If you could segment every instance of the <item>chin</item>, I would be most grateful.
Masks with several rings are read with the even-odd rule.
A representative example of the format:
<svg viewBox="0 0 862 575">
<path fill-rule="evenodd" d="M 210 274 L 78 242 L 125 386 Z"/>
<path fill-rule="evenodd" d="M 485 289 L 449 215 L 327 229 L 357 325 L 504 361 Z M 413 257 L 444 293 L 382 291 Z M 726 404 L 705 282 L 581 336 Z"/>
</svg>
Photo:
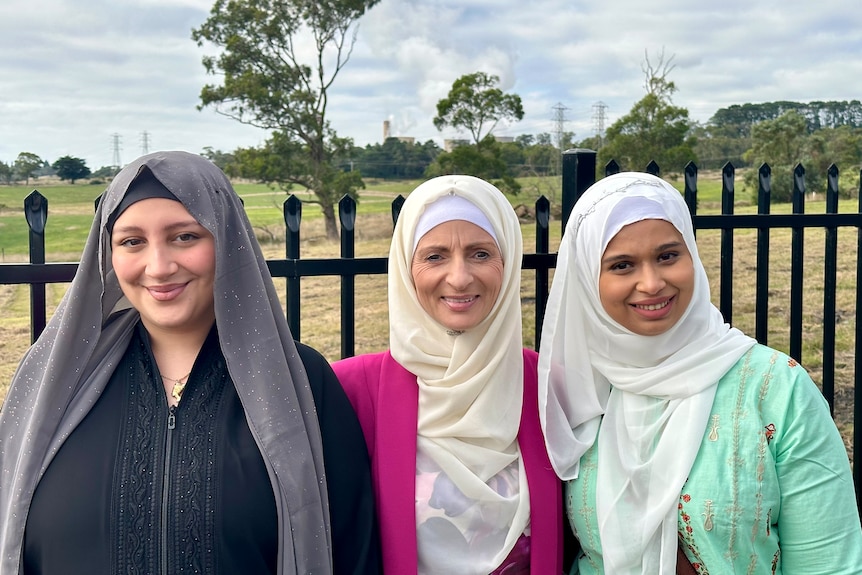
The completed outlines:
<svg viewBox="0 0 862 575">
<path fill-rule="evenodd" d="M 470 330 L 476 327 L 477 323 L 453 323 L 451 324 L 443 324 L 444 328 L 448 331 L 457 332 L 462 333 Z"/>
</svg>

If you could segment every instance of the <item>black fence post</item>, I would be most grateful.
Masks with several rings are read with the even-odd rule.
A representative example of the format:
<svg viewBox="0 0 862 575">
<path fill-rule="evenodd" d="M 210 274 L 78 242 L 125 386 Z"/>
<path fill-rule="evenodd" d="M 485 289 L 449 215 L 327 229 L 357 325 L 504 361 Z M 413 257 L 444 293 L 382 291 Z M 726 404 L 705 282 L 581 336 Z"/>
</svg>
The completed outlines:
<svg viewBox="0 0 862 575">
<path fill-rule="evenodd" d="M 41 194 L 37 190 L 33 190 L 25 199 L 24 204 L 25 214 L 29 229 L 29 252 L 31 264 L 45 264 L 45 231 L 48 212 L 48 199 Z M 44 282 L 30 282 L 30 305 L 31 343 L 35 342 L 44 329 L 47 321 L 46 308 L 46 290 Z"/>
<path fill-rule="evenodd" d="M 535 349 L 538 350 L 541 342 L 541 332 L 549 290 L 549 267 L 537 263 L 536 270 L 535 297 Z M 550 202 L 543 194 L 535 203 L 536 225 L 536 254 L 549 254 Z"/>
<path fill-rule="evenodd" d="M 562 213 L 561 220 L 564 233 L 569 216 L 576 202 L 587 188 L 596 182 L 596 166 L 597 152 L 586 149 L 572 149 L 562 152 Z"/>
<path fill-rule="evenodd" d="M 341 358 L 352 357 L 355 351 L 355 276 L 351 273 L 342 273 L 341 278 Z M 341 227 L 341 259 L 353 259 L 355 255 L 355 236 L 356 202 L 350 196 L 344 195 L 339 202 L 339 216 Z"/>
<path fill-rule="evenodd" d="M 789 356 L 804 364 L 802 354 L 803 308 L 804 264 L 804 226 L 792 226 L 791 239 L 791 282 L 790 305 L 790 335 Z M 805 170 L 802 164 L 797 164 L 793 172 L 792 201 L 792 214 L 804 214 L 805 179 L 804 178 Z"/>
<path fill-rule="evenodd" d="M 696 163 L 689 161 L 684 168 L 684 189 L 683 196 L 689 211 L 690 216 L 693 218 L 697 212 L 697 199 L 698 189 L 697 185 L 698 169 Z M 696 237 L 696 229 L 693 225 L 693 232 Z"/>
<path fill-rule="evenodd" d="M 862 252 L 862 228 L 857 228 L 857 248 L 856 291 L 855 308 L 857 316 L 855 323 L 854 384 L 854 429 L 853 434 L 854 456 L 853 475 L 856 488 L 857 505 L 860 511 L 860 517 L 862 517 L 862 465 L 858 456 L 862 443 L 862 322 L 858 321 L 859 310 L 862 309 L 862 282 L 858 281 L 862 274 L 862 257 L 858 257 Z M 859 169 L 859 183 L 857 193 L 858 203 L 857 212 L 862 214 L 862 169 Z"/>
<path fill-rule="evenodd" d="M 836 226 L 827 226 L 825 238 L 824 285 L 823 320 L 823 347 L 822 351 L 823 361 L 822 391 L 830 406 L 830 412 L 834 415 L 835 388 L 834 390 L 835 362 L 836 312 L 838 231 Z M 827 171 L 826 214 L 838 214 L 838 168 L 832 163 Z"/>
<path fill-rule="evenodd" d="M 755 304 L 755 337 L 760 344 L 767 345 L 768 341 L 769 295 L 768 291 L 769 285 L 769 267 L 770 227 L 762 226 L 757 229 L 757 238 Z M 758 215 L 767 216 L 771 210 L 771 168 L 767 163 L 763 163 L 758 170 Z"/>
<path fill-rule="evenodd" d="M 720 280 L 720 289 L 719 306 L 726 323 L 732 323 L 733 266 L 733 239 L 734 235 L 732 227 L 722 227 L 721 233 Z M 721 215 L 730 215 L 734 214 L 735 168 L 729 161 L 722 169 L 722 190 L 721 194 L 722 204 Z"/>
<path fill-rule="evenodd" d="M 401 210 L 405 201 L 404 196 L 400 194 L 391 202 L 391 212 L 393 227 L 397 222 Z"/>
<path fill-rule="evenodd" d="M 296 260 L 300 259 L 300 229 L 302 210 L 302 202 L 293 194 L 284 203 L 283 211 L 286 227 L 286 258 Z M 301 294 L 300 277 L 286 277 L 286 284 L 287 292 L 286 296 L 287 318 L 292 337 L 297 340 L 301 340 Z"/>
</svg>

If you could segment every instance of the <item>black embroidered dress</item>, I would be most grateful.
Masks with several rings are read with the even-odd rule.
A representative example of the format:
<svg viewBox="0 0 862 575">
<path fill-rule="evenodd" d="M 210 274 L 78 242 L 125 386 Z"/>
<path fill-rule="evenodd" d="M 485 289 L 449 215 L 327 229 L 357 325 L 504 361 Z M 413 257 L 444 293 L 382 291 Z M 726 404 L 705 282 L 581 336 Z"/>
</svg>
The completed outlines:
<svg viewBox="0 0 862 575">
<path fill-rule="evenodd" d="M 65 574 L 275 573 L 278 542 L 276 509 L 271 481 L 219 349 L 216 329 L 211 332 L 200 352 L 179 406 L 168 407 L 145 331 L 139 324 L 127 351 L 99 401 L 63 445 L 37 486 L 27 522 L 24 551 L 25 573 Z M 361 486 L 340 484 L 334 473 L 329 480 L 336 572 L 365 572 L 364 561 L 376 555 L 367 549 L 368 529 L 374 529 L 370 497 L 363 509 L 344 509 L 340 502 L 346 491 L 360 492 Z M 355 419 L 345 398 L 324 402 L 323 390 L 339 383 L 310 375 L 325 444 L 331 424 L 346 425 Z M 327 470 L 343 465 L 360 465 L 364 449 L 358 427 L 355 435 L 361 442 L 342 450 L 332 441 L 325 452 Z M 308 347 L 296 345 L 307 368 L 325 361 Z"/>
</svg>

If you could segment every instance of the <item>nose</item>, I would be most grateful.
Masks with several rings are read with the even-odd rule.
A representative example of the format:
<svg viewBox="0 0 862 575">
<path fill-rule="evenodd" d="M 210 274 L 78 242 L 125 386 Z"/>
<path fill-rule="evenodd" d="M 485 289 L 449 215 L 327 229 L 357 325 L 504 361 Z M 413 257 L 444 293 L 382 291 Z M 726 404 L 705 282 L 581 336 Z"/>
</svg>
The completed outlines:
<svg viewBox="0 0 862 575">
<path fill-rule="evenodd" d="M 146 273 L 151 277 L 159 279 L 163 279 L 169 277 L 177 271 L 178 265 L 172 252 L 167 246 L 150 243 L 149 255 L 146 266 Z"/>
<path fill-rule="evenodd" d="M 662 290 L 665 287 L 666 283 L 660 271 L 654 265 L 645 265 L 642 269 L 638 282 L 637 289 L 642 292 L 651 295 L 656 294 Z"/>
<path fill-rule="evenodd" d="M 471 283 L 473 279 L 472 271 L 468 262 L 462 258 L 453 258 L 447 275 L 447 283 L 454 289 L 461 291 L 465 290 Z"/>
</svg>

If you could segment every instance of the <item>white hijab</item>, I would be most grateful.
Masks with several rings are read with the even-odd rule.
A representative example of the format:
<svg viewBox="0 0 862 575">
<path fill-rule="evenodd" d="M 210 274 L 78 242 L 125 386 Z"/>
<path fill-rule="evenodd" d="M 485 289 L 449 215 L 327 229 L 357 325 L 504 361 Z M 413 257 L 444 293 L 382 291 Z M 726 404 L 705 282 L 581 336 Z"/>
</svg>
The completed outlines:
<svg viewBox="0 0 862 575">
<path fill-rule="evenodd" d="M 540 417 L 552 465 L 563 480 L 577 478 L 579 458 L 597 441 L 598 457 L 596 505 L 605 569 L 608 574 L 674 574 L 676 562 L 678 498 L 702 441 L 718 381 L 756 341 L 724 323 L 719 310 L 710 301 L 708 280 L 698 253 L 689 213 L 679 192 L 660 178 L 644 173 L 621 173 L 598 181 L 579 199 L 568 222 L 561 245 L 542 332 L 539 366 Z M 601 258 L 609 241 L 626 225 L 645 219 L 663 219 L 673 224 L 682 235 L 694 265 L 694 291 L 691 302 L 678 323 L 662 335 L 639 336 L 614 321 L 602 307 L 598 289 Z"/>
<path fill-rule="evenodd" d="M 391 354 L 395 360 L 417 377 L 419 399 L 417 456 L 431 458 L 465 496 L 473 501 L 483 515 L 496 517 L 494 528 L 507 527 L 504 540 L 492 548 L 471 549 L 461 557 L 455 550 L 431 541 L 419 541 L 420 557 L 438 564 L 428 566 L 428 571 L 488 574 L 503 561 L 529 523 L 529 499 L 525 473 L 517 443 L 523 396 L 523 368 L 520 293 L 522 239 L 518 220 L 505 196 L 491 184 L 475 177 L 459 175 L 434 178 L 420 185 L 407 197 L 396 225 L 390 251 L 388 272 Z M 411 272 L 415 233 L 421 217 L 428 206 L 449 193 L 465 198 L 480 210 L 491 224 L 504 261 L 503 281 L 497 300 L 487 318 L 472 329 L 454 336 L 425 312 L 417 298 Z M 518 490 L 513 494 L 498 493 L 490 479 L 514 464 L 519 472 Z M 476 528 L 458 525 L 462 531 Z M 457 525 L 458 518 L 447 518 Z"/>
</svg>

